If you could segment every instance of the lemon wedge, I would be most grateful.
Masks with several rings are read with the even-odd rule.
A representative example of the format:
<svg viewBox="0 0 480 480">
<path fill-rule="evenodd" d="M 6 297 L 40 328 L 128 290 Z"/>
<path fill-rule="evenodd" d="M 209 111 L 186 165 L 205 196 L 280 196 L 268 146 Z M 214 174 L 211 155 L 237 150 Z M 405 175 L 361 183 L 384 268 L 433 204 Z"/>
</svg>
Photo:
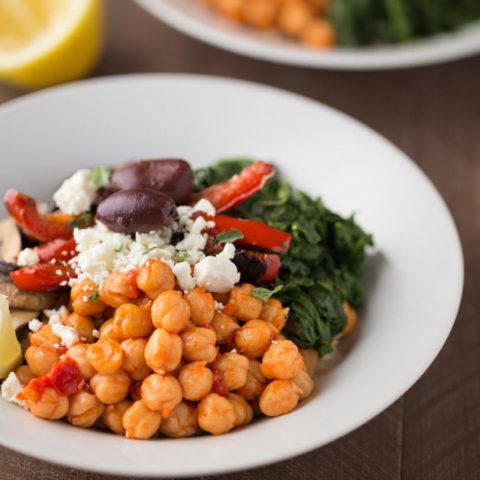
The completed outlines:
<svg viewBox="0 0 480 480">
<path fill-rule="evenodd" d="M 81 78 L 89 73 L 98 61 L 101 52 L 103 27 L 102 22 L 102 0 L 0 0 L 0 80 L 25 89 L 36 89 Z"/>
<path fill-rule="evenodd" d="M 6 295 L 0 295 L 0 379 L 6 378 L 11 371 L 18 366 L 22 358 L 21 346 L 17 339 L 13 325 L 11 320 L 8 301 Z"/>
</svg>

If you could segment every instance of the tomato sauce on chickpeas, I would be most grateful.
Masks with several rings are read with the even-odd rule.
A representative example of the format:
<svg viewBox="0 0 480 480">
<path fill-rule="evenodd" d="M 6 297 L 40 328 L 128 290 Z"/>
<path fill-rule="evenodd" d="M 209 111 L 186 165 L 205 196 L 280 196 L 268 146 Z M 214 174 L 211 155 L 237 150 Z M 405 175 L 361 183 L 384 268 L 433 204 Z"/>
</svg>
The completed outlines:
<svg viewBox="0 0 480 480">
<path fill-rule="evenodd" d="M 44 325 L 30 336 L 30 343 L 25 356 L 27 365 L 17 368 L 18 376 L 26 386 L 24 390 L 27 406 L 33 415 L 52 420 L 63 418 L 78 428 L 102 426 L 117 434 L 136 439 L 146 439 L 161 435 L 175 438 L 191 436 L 204 432 L 219 435 L 252 422 L 255 413 L 270 416 L 284 415 L 294 409 L 300 400 L 311 394 L 314 384 L 301 353 L 296 345 L 279 334 L 286 323 L 288 312 L 276 298 L 265 302 L 252 295 L 253 284 L 238 284 L 224 297 L 225 305 L 219 305 L 216 297 L 199 287 L 184 293 L 175 286 L 175 277 L 168 265 L 160 261 L 148 261 L 134 276 L 112 271 L 101 290 L 91 280 L 80 283 L 71 290 L 72 313 L 64 316 L 63 324 L 77 331 L 79 341 L 67 348 L 59 348 L 59 338 L 52 333 L 50 326 Z M 57 391 L 50 372 L 60 370 L 69 386 L 67 394 Z M 61 362 L 69 362 L 74 371 L 61 371 Z"/>
</svg>

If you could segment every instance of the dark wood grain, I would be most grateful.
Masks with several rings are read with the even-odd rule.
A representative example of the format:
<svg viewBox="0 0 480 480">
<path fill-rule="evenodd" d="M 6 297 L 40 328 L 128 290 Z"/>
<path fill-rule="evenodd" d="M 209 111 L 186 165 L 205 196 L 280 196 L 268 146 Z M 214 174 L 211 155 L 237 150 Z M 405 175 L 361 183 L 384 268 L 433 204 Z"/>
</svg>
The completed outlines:
<svg viewBox="0 0 480 480">
<path fill-rule="evenodd" d="M 105 55 L 95 74 L 106 75 L 139 72 L 190 72 L 235 77 L 273 85 L 311 97 L 344 111 L 376 129 L 409 154 L 429 176 L 445 198 L 457 222 L 465 251 L 466 285 L 461 312 L 447 344 L 431 367 L 412 389 L 391 407 L 363 427 L 330 445 L 286 462 L 253 471 L 215 477 L 224 480 L 300 479 L 355 480 L 421 479 L 464 480 L 480 478 L 480 296 L 477 289 L 480 284 L 480 57 L 440 66 L 403 71 L 346 73 L 295 68 L 256 61 L 218 50 L 181 35 L 152 18 L 128 0 L 111 0 L 109 4 L 108 33 Z M 70 478 L 77 480 L 111 478 L 50 465 L 0 448 L 0 479 L 9 480 L 29 478 L 48 479 Z M 15 97 L 21 93 L 0 85 L 0 103 Z"/>
</svg>

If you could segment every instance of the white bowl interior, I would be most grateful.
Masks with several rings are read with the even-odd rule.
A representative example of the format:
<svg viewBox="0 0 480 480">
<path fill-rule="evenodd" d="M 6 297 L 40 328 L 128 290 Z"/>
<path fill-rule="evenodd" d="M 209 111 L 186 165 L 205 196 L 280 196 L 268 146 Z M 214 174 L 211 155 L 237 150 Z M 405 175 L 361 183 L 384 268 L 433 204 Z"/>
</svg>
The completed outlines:
<svg viewBox="0 0 480 480">
<path fill-rule="evenodd" d="M 375 235 L 377 253 L 369 263 L 368 306 L 363 316 L 360 336 L 351 352 L 324 380 L 321 391 L 291 415 L 262 421 L 224 436 L 147 442 L 129 441 L 117 436 L 76 429 L 65 424 L 38 420 L 16 407 L 0 400 L 0 443 L 33 456 L 75 467 L 125 475 L 166 476 L 204 475 L 247 468 L 278 461 L 325 444 L 361 425 L 386 408 L 413 384 L 433 360 L 446 339 L 454 321 L 461 296 L 463 277 L 462 255 L 457 233 L 447 208 L 427 178 L 399 150 L 377 134 L 347 116 L 312 101 L 263 86 L 206 77 L 166 75 L 144 75 L 89 81 L 31 95 L 0 108 L 0 161 L 5 173 L 0 177 L 0 192 L 11 187 L 47 200 L 60 180 L 80 166 L 115 165 L 135 158 L 178 156 L 188 159 L 195 167 L 226 156 L 245 155 L 275 161 L 289 180 L 306 192 L 322 195 L 328 206 L 346 214 L 356 212 L 359 223 Z"/>
<path fill-rule="evenodd" d="M 480 52 L 480 22 L 475 22 L 453 33 L 442 34 L 403 45 L 387 45 L 352 48 L 337 48 L 325 51 L 306 48 L 302 45 L 288 40 L 281 36 L 268 32 L 257 32 L 224 18 L 209 9 L 205 2 L 198 0 L 134 0 L 153 15 L 186 34 L 220 48 L 248 56 L 280 63 L 310 67 L 353 70 L 398 68 L 434 64 L 464 57 Z"/>
</svg>

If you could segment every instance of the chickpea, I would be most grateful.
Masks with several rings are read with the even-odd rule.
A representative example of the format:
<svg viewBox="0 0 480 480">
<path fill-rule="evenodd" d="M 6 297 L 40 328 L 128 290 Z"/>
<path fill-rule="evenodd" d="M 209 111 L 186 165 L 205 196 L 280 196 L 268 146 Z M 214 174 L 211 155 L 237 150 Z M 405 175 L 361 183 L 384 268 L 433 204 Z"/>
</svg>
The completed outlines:
<svg viewBox="0 0 480 480">
<path fill-rule="evenodd" d="M 141 395 L 147 406 L 152 410 L 160 412 L 163 418 L 167 418 L 173 410 L 182 400 L 182 389 L 177 379 L 170 375 L 160 375 L 155 372 L 144 379 L 141 388 Z"/>
<path fill-rule="evenodd" d="M 293 37 L 298 37 L 301 33 L 309 21 L 314 17 L 314 13 L 310 5 L 303 1 L 292 1 L 288 2 L 284 2 L 279 9 L 277 20 L 277 25 L 282 32 Z"/>
<path fill-rule="evenodd" d="M 128 400 L 123 400 L 117 403 L 105 406 L 102 417 L 104 424 L 111 430 L 115 433 L 121 435 L 125 435 L 125 429 L 122 422 L 124 414 L 129 407 L 134 403 Z"/>
<path fill-rule="evenodd" d="M 198 405 L 198 423 L 201 429 L 215 435 L 219 435 L 228 432 L 234 427 L 237 420 L 236 410 L 231 401 L 226 398 L 215 393 L 211 393 L 204 397 Z"/>
<path fill-rule="evenodd" d="M 213 319 L 211 324 L 216 334 L 217 340 L 217 344 L 222 345 L 227 344 L 231 337 L 234 332 L 240 328 L 240 326 L 236 320 L 232 317 L 221 312 L 216 312 Z"/>
<path fill-rule="evenodd" d="M 267 29 L 274 26 L 278 5 L 276 1 L 270 0 L 244 0 L 241 12 L 243 21 L 248 25 L 258 29 Z"/>
<path fill-rule="evenodd" d="M 197 431 L 197 410 L 195 406 L 189 403 L 181 401 L 174 409 L 169 417 L 163 420 L 161 425 L 160 430 L 165 436 L 176 438 L 187 437 L 195 435 Z"/>
<path fill-rule="evenodd" d="M 151 311 L 153 325 L 157 328 L 162 328 L 171 333 L 177 333 L 185 328 L 190 316 L 190 307 L 187 301 L 183 299 L 181 291 L 171 290 L 167 290 L 160 294 L 153 303 Z"/>
<path fill-rule="evenodd" d="M 122 400 L 128 395 L 130 386 L 130 379 L 127 373 L 120 369 L 112 374 L 104 374 L 98 373 L 93 376 L 90 381 L 90 386 L 100 402 L 106 404 L 115 404 Z"/>
<path fill-rule="evenodd" d="M 235 334 L 235 344 L 239 351 L 250 358 L 257 358 L 262 356 L 266 352 L 272 341 L 273 333 L 267 322 L 260 320 L 250 320 L 241 327 Z"/>
<path fill-rule="evenodd" d="M 222 14 L 227 17 L 235 21 L 241 21 L 241 12 L 243 0 L 214 0 L 213 3 L 214 7 Z"/>
<path fill-rule="evenodd" d="M 330 0 L 309 0 L 312 7 L 317 15 L 324 15 L 327 11 L 329 4 Z"/>
<path fill-rule="evenodd" d="M 318 362 L 319 358 L 318 351 L 314 349 L 299 349 L 300 352 L 304 360 L 305 368 L 309 375 L 315 374 L 318 368 Z"/>
<path fill-rule="evenodd" d="M 242 321 L 246 321 L 259 318 L 264 303 L 259 299 L 251 295 L 251 292 L 255 286 L 248 284 L 243 284 L 233 288 L 231 292 L 230 298 L 224 309 L 224 313 L 235 317 Z"/>
<path fill-rule="evenodd" d="M 308 374 L 306 370 L 302 370 L 296 374 L 292 379 L 300 388 L 302 392 L 299 399 L 304 399 L 311 395 L 315 385 L 312 377 Z"/>
<path fill-rule="evenodd" d="M 342 338 L 350 334 L 355 328 L 358 320 L 358 316 L 356 310 L 349 305 L 346 301 L 343 305 L 343 309 L 347 319 L 346 325 L 340 333 L 339 335 L 341 339 Z"/>
<path fill-rule="evenodd" d="M 162 418 L 160 413 L 149 409 L 144 400 L 138 400 L 131 405 L 124 413 L 122 422 L 125 430 L 125 434 L 126 438 L 139 439 L 148 439 L 155 435 L 159 429 L 162 421 Z"/>
<path fill-rule="evenodd" d="M 29 334 L 29 342 L 30 346 L 39 346 L 44 343 L 48 343 L 52 345 L 55 344 L 60 344 L 60 338 L 52 333 L 51 326 L 47 324 L 43 324 L 38 331 Z"/>
<path fill-rule="evenodd" d="M 104 408 L 94 395 L 85 391 L 83 391 L 73 395 L 69 398 L 69 407 L 67 417 L 68 422 L 77 427 L 86 428 L 90 427 L 95 424 L 95 423 L 102 414 Z"/>
<path fill-rule="evenodd" d="M 75 361 L 84 379 L 87 381 L 95 375 L 96 371 L 89 359 L 87 355 L 87 351 L 89 347 L 89 345 L 82 343 L 77 343 L 68 349 L 65 356 Z"/>
<path fill-rule="evenodd" d="M 233 352 L 227 352 L 214 362 L 212 366 L 213 370 L 223 374 L 223 383 L 228 390 L 235 390 L 245 385 L 249 366 L 249 359 L 243 355 Z"/>
<path fill-rule="evenodd" d="M 279 332 L 283 329 L 286 323 L 289 309 L 288 307 L 283 308 L 283 307 L 280 301 L 276 299 L 270 299 L 263 307 L 260 315 L 260 319 L 272 324 Z"/>
<path fill-rule="evenodd" d="M 145 349 L 147 342 L 144 338 L 138 338 L 136 339 L 129 339 L 125 340 L 120 344 L 123 351 L 123 368 L 130 376 L 133 380 L 138 381 L 142 380 L 150 374 L 151 370 L 148 366 L 145 359 Z"/>
<path fill-rule="evenodd" d="M 263 414 L 269 416 L 277 416 L 289 413 L 296 407 L 302 393 L 301 388 L 292 380 L 275 380 L 268 384 L 260 398 L 259 405 Z"/>
<path fill-rule="evenodd" d="M 213 330 L 201 327 L 189 327 L 181 335 L 183 342 L 183 356 L 186 361 L 203 361 L 209 363 L 213 361 L 217 356 L 218 350 L 215 346 L 216 338 L 215 332 Z"/>
<path fill-rule="evenodd" d="M 303 42 L 307 45 L 316 48 L 329 48 L 336 44 L 336 35 L 335 30 L 331 23 L 326 18 L 316 18 L 309 21 L 302 30 L 300 37 Z"/>
<path fill-rule="evenodd" d="M 114 315 L 114 324 L 119 327 L 123 338 L 135 338 L 144 337 L 150 335 L 153 330 L 153 325 L 149 314 L 136 305 L 130 303 L 126 303 L 117 308 Z"/>
<path fill-rule="evenodd" d="M 117 308 L 124 304 L 129 303 L 138 296 L 138 291 L 136 287 L 132 282 L 129 274 L 117 271 L 113 271 L 108 276 L 105 281 L 102 291 L 100 293 L 100 299 L 106 304 L 113 308 Z"/>
<path fill-rule="evenodd" d="M 117 371 L 121 368 L 123 361 L 123 350 L 119 343 L 114 340 L 108 338 L 106 339 L 102 339 L 97 342 L 90 345 L 87 350 L 87 357 L 91 364 L 95 369 L 98 372 L 106 375 L 115 373 Z"/>
<path fill-rule="evenodd" d="M 58 394 L 54 388 L 45 388 L 42 392 L 37 400 L 27 400 L 28 406 L 32 414 L 37 417 L 52 420 L 56 420 L 62 418 L 67 414 L 69 406 L 69 401 L 67 396 Z"/>
<path fill-rule="evenodd" d="M 156 329 L 147 342 L 145 349 L 145 359 L 148 366 L 157 373 L 161 374 L 175 370 L 178 366 L 182 357 L 182 340 L 178 335 L 170 333 L 162 329 Z"/>
<path fill-rule="evenodd" d="M 116 325 L 113 318 L 110 318 L 103 323 L 100 328 L 100 339 L 110 338 L 118 342 L 122 340 L 122 332 L 120 326 Z"/>
<path fill-rule="evenodd" d="M 93 321 L 90 317 L 83 316 L 76 313 L 73 313 L 66 317 L 62 324 L 71 327 L 75 329 L 77 333 L 79 338 L 83 341 L 90 343 L 94 341 L 93 331 L 95 327 Z"/>
<path fill-rule="evenodd" d="M 242 396 L 235 394 L 231 393 L 228 397 L 235 409 L 236 417 L 235 427 L 245 425 L 251 422 L 253 418 L 253 410 L 249 403 Z"/>
<path fill-rule="evenodd" d="M 75 313 L 84 316 L 92 316 L 103 312 L 108 307 L 101 299 L 92 299 L 98 291 L 98 287 L 92 280 L 85 280 L 72 287 L 70 295 L 73 309 Z"/>
<path fill-rule="evenodd" d="M 48 373 L 55 362 L 59 360 L 60 354 L 58 350 L 48 343 L 45 343 L 39 346 L 29 346 L 25 353 L 25 359 L 33 375 L 38 376 L 44 375 Z"/>
<path fill-rule="evenodd" d="M 246 383 L 240 388 L 236 390 L 236 393 L 240 395 L 250 402 L 256 401 L 260 396 L 266 386 L 267 380 L 261 371 L 260 364 L 261 363 L 256 360 L 249 359 L 249 364 Z"/>
<path fill-rule="evenodd" d="M 187 293 L 186 297 L 185 297 L 190 306 L 191 313 L 190 318 L 197 326 L 206 326 L 211 323 L 215 314 L 215 301 L 212 295 L 203 288 L 194 288 Z"/>
<path fill-rule="evenodd" d="M 137 303 L 137 304 L 141 309 L 150 314 L 151 314 L 151 310 L 153 303 L 153 301 L 147 296 L 142 296 Z"/>
<path fill-rule="evenodd" d="M 22 365 L 15 370 L 15 373 L 17 377 L 22 385 L 26 385 L 28 384 L 30 380 L 34 378 L 34 376 L 30 369 L 28 365 Z"/>
<path fill-rule="evenodd" d="M 183 392 L 183 396 L 186 400 L 197 401 L 201 400 L 206 395 L 210 392 L 213 384 L 213 374 L 211 370 L 207 368 L 205 362 L 193 362 L 185 365 L 181 368 L 178 377 Z"/>
<path fill-rule="evenodd" d="M 175 277 L 170 267 L 164 262 L 154 259 L 146 262 L 139 270 L 136 280 L 138 288 L 145 292 L 151 299 L 156 299 L 163 291 L 174 289 L 176 281 Z"/>
<path fill-rule="evenodd" d="M 289 379 L 294 377 L 298 372 L 304 368 L 304 363 L 303 358 L 295 344 L 289 340 L 280 340 L 280 341 L 272 343 L 263 356 L 261 367 L 262 372 L 267 378 L 274 379 Z"/>
</svg>

